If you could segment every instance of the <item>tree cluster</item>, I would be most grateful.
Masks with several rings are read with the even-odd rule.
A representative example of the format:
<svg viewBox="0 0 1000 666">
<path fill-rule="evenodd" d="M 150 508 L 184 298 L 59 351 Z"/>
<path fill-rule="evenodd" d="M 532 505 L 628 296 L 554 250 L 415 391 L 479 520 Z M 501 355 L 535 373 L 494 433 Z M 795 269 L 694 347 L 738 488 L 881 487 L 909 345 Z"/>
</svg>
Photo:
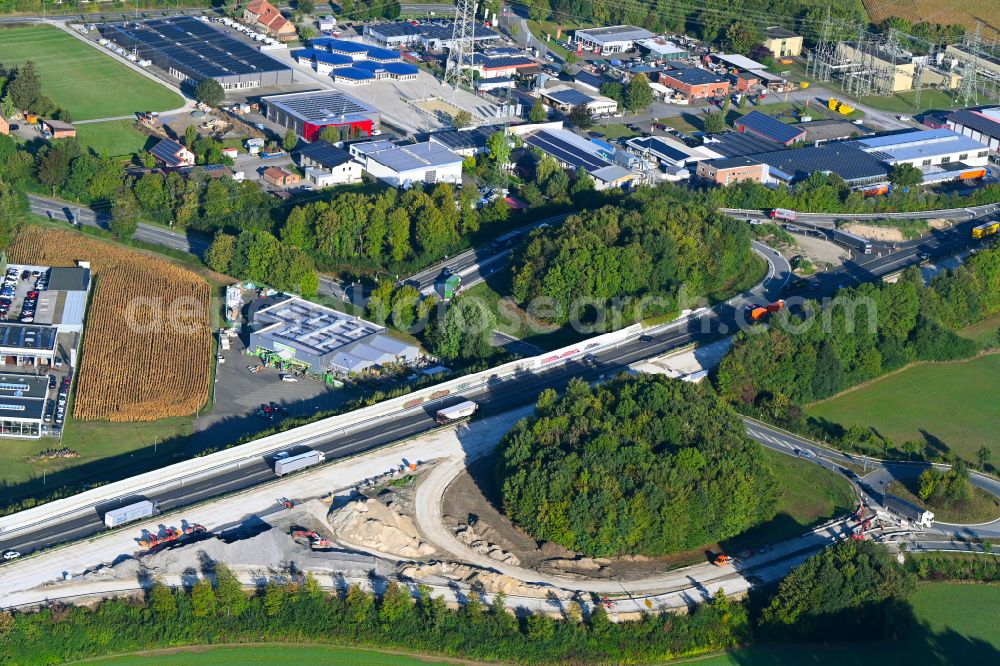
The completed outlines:
<svg viewBox="0 0 1000 666">
<path fill-rule="evenodd" d="M 69 123 L 73 119 L 68 111 L 60 107 L 50 98 L 43 94 L 41 78 L 33 61 L 29 60 L 19 67 L 6 68 L 0 63 L 0 111 L 8 118 L 16 111 L 32 113 L 45 117 L 54 117 Z"/>
<path fill-rule="evenodd" d="M 912 573 L 920 580 L 937 581 L 974 581 L 993 584 L 1000 583 L 1000 557 L 970 554 L 965 557 L 952 555 L 908 554 L 905 563 L 906 569 Z M 993 544 L 987 541 L 982 544 L 987 553 L 995 553 Z"/>
<path fill-rule="evenodd" d="M 867 283 L 853 289 L 843 289 L 823 307 L 811 302 L 802 316 L 783 313 L 767 331 L 745 330 L 736 336 L 732 350 L 723 358 L 714 379 L 719 392 L 730 401 L 784 422 L 801 413 L 797 406 L 832 396 L 846 388 L 877 377 L 916 360 L 942 361 L 968 357 L 975 352 L 975 343 L 959 336 L 947 327 L 950 318 L 965 316 L 954 311 L 962 308 L 963 302 L 949 303 L 942 293 L 959 298 L 958 275 L 976 275 L 1000 289 L 1000 251 L 991 251 L 954 274 L 943 274 L 925 289 L 918 269 L 911 269 L 895 284 Z M 980 296 L 975 291 L 963 292 L 966 302 Z M 983 283 L 974 279 L 968 287 L 977 289 Z"/>
<path fill-rule="evenodd" d="M 910 212 L 991 204 L 1000 202 L 1000 184 L 993 183 L 977 189 L 967 196 L 952 192 L 944 194 L 916 187 L 895 187 L 892 192 L 884 195 L 867 197 L 860 191 L 851 189 L 838 175 L 817 172 L 792 187 L 781 185 L 774 188 L 750 181 L 746 181 L 708 191 L 707 195 L 710 202 L 717 207 L 756 209 L 783 208 L 806 212 L 845 213 L 867 213 Z M 893 172 L 907 185 L 916 184 L 916 175 L 904 167 Z"/>
<path fill-rule="evenodd" d="M 342 15 L 347 18 L 359 21 L 368 21 L 382 18 L 392 20 L 399 18 L 401 11 L 400 1 L 396 0 L 345 0 L 340 5 Z"/>
<path fill-rule="evenodd" d="M 745 606 L 720 595 L 685 614 L 647 614 L 635 621 L 611 622 L 603 608 L 596 608 L 585 617 L 577 602 L 567 603 L 563 620 L 528 612 L 516 616 L 506 611 L 503 594 L 489 598 L 473 590 L 456 610 L 424 585 L 413 591 L 389 581 L 378 598 L 352 584 L 340 594 L 328 594 L 312 576 L 295 577 L 287 583 L 269 582 L 250 595 L 242 589 L 234 574 L 222 563 L 209 563 L 210 570 L 186 587 L 172 589 L 156 581 L 142 600 L 126 599 L 103 600 L 92 607 L 51 607 L 35 612 L 0 612 L 0 635 L 7 655 L 17 655 L 18 664 L 54 664 L 125 652 L 145 652 L 158 647 L 228 643 L 315 643 L 427 652 L 464 659 L 529 664 L 557 664 L 647 663 L 727 648 L 746 640 L 749 622 Z"/>
<path fill-rule="evenodd" d="M 972 495 L 972 486 L 970 482 L 968 469 L 964 464 L 960 463 L 949 469 L 945 470 L 930 468 L 923 471 L 918 478 L 918 497 L 933 508 L 940 507 L 946 507 L 953 504 L 966 502 L 970 500 Z"/>
<path fill-rule="evenodd" d="M 553 300 L 556 307 L 549 320 L 559 323 L 569 322 L 575 299 L 600 299 L 606 302 L 616 297 L 656 296 L 662 303 L 651 305 L 645 313 L 634 310 L 635 302 L 623 305 L 626 318 L 665 312 L 676 306 L 678 293 L 683 285 L 688 294 L 704 296 L 743 286 L 752 278 L 756 264 L 751 250 L 748 226 L 712 211 L 691 194 L 673 186 L 663 186 L 653 189 L 639 189 L 619 204 L 572 215 L 561 225 L 536 230 L 515 254 L 513 261 L 513 298 L 523 305 L 543 296 Z"/>
<path fill-rule="evenodd" d="M 587 555 L 605 556 L 631 554 L 660 555 L 696 548 L 735 536 L 773 516 L 777 485 L 758 443 L 750 440 L 735 413 L 719 400 L 712 388 L 657 376 L 643 376 L 635 378 L 622 377 L 594 389 L 582 380 L 572 380 L 563 398 L 548 389 L 539 396 L 534 417 L 520 420 L 505 436 L 498 450 L 497 478 L 501 488 L 505 512 L 534 538 L 554 542 Z"/>
<path fill-rule="evenodd" d="M 531 207 L 539 206 L 546 202 L 557 204 L 578 203 L 582 209 L 590 199 L 595 187 L 594 180 L 584 169 L 580 168 L 571 175 L 551 155 L 535 153 L 536 161 L 534 165 L 534 177 L 520 184 L 517 194 Z"/>
<path fill-rule="evenodd" d="M 915 587 L 913 576 L 897 563 L 885 547 L 870 541 L 848 539 L 826 548 L 797 567 L 781 582 L 775 595 L 763 611 L 760 622 L 761 633 L 786 641 L 797 639 L 827 641 L 835 638 L 831 631 L 851 641 L 894 638 L 902 627 L 903 619 L 909 617 L 907 599 Z"/>
</svg>

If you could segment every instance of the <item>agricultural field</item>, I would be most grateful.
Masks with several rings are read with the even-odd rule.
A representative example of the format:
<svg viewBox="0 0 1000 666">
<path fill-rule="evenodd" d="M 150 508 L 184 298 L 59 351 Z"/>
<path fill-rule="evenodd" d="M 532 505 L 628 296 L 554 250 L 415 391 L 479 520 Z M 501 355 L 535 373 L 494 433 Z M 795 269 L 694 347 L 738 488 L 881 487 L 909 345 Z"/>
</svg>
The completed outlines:
<svg viewBox="0 0 1000 666">
<path fill-rule="evenodd" d="M 959 24 L 974 29 L 977 21 L 982 21 L 984 35 L 990 40 L 995 36 L 1000 25 L 1000 3 L 988 1 L 948 0 L 915 0 L 905 3 L 901 3 L 890 0 L 863 0 L 864 7 L 873 23 L 879 23 L 890 17 L 901 17 L 914 23 L 925 21 L 931 24 Z"/>
<path fill-rule="evenodd" d="M 713 657 L 675 661 L 670 664 L 696 664 L 700 666 L 798 666 L 802 664 L 827 664 L 841 666 L 893 666 L 997 663 L 1000 658 L 1000 615 L 996 611 L 1000 603 L 1000 586 L 941 583 L 922 584 L 910 599 L 914 618 L 901 632 L 897 640 L 881 643 L 821 646 L 761 646 L 746 648 Z"/>
<path fill-rule="evenodd" d="M 105 154 L 112 157 L 125 156 L 143 151 L 149 143 L 156 143 L 150 137 L 135 129 L 133 120 L 116 120 L 94 123 L 90 123 L 77 125 L 77 140 L 83 146 L 90 148 L 99 154 Z"/>
<path fill-rule="evenodd" d="M 36 64 L 42 83 L 42 90 L 60 106 L 68 110 L 74 121 L 130 115 L 137 111 L 165 111 L 180 107 L 184 103 L 181 97 L 166 87 L 134 71 L 95 46 L 91 46 L 57 28 L 45 25 L 0 28 L 0 62 L 8 67 L 17 66 L 30 59 Z"/>
<path fill-rule="evenodd" d="M 972 463 L 979 447 L 986 443 L 994 450 L 994 460 L 1000 457 L 1000 438 L 997 434 L 996 396 L 1000 390 L 1000 353 L 960 362 L 917 365 L 806 408 L 809 415 L 845 425 L 871 426 L 900 445 L 907 441 L 925 442 L 929 453 L 952 451 Z"/>
<path fill-rule="evenodd" d="M 12 261 L 57 266 L 73 265 L 76 260 L 90 261 L 96 283 L 87 316 L 73 409 L 75 419 L 120 422 L 149 421 L 192 414 L 208 401 L 212 341 L 210 325 L 211 286 L 195 274 L 162 260 L 70 232 L 30 226 L 20 229 L 8 253 Z"/>
</svg>

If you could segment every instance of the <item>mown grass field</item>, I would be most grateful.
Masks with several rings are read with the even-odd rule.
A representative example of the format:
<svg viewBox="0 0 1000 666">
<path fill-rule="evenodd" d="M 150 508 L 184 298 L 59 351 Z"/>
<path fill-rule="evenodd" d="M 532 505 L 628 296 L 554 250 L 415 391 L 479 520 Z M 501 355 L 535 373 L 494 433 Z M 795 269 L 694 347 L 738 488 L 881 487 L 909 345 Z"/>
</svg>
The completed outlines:
<svg viewBox="0 0 1000 666">
<path fill-rule="evenodd" d="M 29 59 L 35 62 L 42 81 L 43 92 L 54 100 L 56 104 L 69 110 L 74 121 L 127 115 L 139 111 L 163 111 L 180 107 L 183 103 L 182 98 L 167 88 L 137 73 L 95 47 L 90 46 L 59 29 L 49 26 L 37 26 L 0 28 L 0 62 L 8 67 L 21 65 Z"/>
<path fill-rule="evenodd" d="M 135 129 L 133 121 L 129 120 L 118 120 L 77 125 L 77 138 L 80 144 L 90 148 L 99 154 L 105 154 L 112 157 L 125 156 L 143 151 L 151 143 L 156 143 L 150 137 Z"/>
<path fill-rule="evenodd" d="M 736 550 L 770 544 L 802 534 L 810 527 L 820 524 L 833 517 L 852 511 L 856 497 L 847 480 L 819 466 L 808 461 L 765 449 L 764 454 L 780 482 L 781 494 L 776 504 L 777 514 L 775 518 L 723 544 L 725 548 Z"/>
<path fill-rule="evenodd" d="M 905 3 L 901 3 L 890 0 L 863 0 L 864 7 L 873 23 L 878 23 L 893 16 L 907 19 L 914 23 L 925 21 L 931 24 L 961 24 L 970 29 L 975 29 L 977 21 L 982 21 L 984 37 L 991 40 L 1000 30 L 1000 4 L 986 0 L 969 2 L 965 0 L 911 0 Z"/>
<path fill-rule="evenodd" d="M 432 664 L 455 664 L 455 660 L 440 660 L 433 657 L 420 657 L 367 650 L 324 646 L 266 645 L 262 646 L 229 646 L 196 648 L 114 657 L 77 663 L 97 664 L 112 666 L 214 666 L 233 664 L 259 664 L 273 666 L 298 666 L 304 664 L 313 666 L 425 666 Z"/>
<path fill-rule="evenodd" d="M 1000 353 L 961 362 L 917 365 L 826 401 L 811 405 L 806 409 L 809 415 L 845 425 L 871 426 L 900 445 L 910 440 L 926 442 L 928 452 L 954 452 L 971 462 L 980 446 L 986 444 L 994 450 L 994 459 L 1000 458 L 1000 432 L 998 428 L 997 396 L 1000 392 Z"/>
<path fill-rule="evenodd" d="M 922 666 L 953 664 L 994 664 L 1000 661 L 1000 586 L 934 583 L 924 585 L 910 598 L 915 620 L 904 629 L 898 641 L 882 644 L 858 644 L 842 646 L 804 646 L 754 647 L 712 657 L 670 662 L 676 664 L 696 664 L 700 666 L 799 666 L 804 664 L 839 666 Z"/>
</svg>

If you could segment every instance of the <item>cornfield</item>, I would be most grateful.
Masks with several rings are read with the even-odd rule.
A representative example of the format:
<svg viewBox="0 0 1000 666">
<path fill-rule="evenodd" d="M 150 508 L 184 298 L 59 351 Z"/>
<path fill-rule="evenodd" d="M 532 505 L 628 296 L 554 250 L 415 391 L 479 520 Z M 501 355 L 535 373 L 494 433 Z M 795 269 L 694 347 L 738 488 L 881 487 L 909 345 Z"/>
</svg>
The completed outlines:
<svg viewBox="0 0 1000 666">
<path fill-rule="evenodd" d="M 971 30 L 975 29 L 977 21 L 983 22 L 983 36 L 990 41 L 997 36 L 1000 23 L 1000 4 L 994 0 L 984 0 L 980 2 L 965 0 L 916 0 L 912 2 L 902 3 L 886 0 L 863 0 L 864 6 L 872 22 L 877 24 L 891 17 L 901 17 L 914 23 L 925 21 L 931 24 L 960 24 Z"/>
<path fill-rule="evenodd" d="M 208 399 L 211 345 L 209 284 L 193 273 L 162 260 L 72 233 L 29 226 L 20 229 L 8 253 L 11 262 L 56 266 L 73 266 L 77 260 L 90 261 L 94 285 L 86 320 L 73 414 L 78 419 L 124 422 L 147 421 L 195 413 Z"/>
</svg>

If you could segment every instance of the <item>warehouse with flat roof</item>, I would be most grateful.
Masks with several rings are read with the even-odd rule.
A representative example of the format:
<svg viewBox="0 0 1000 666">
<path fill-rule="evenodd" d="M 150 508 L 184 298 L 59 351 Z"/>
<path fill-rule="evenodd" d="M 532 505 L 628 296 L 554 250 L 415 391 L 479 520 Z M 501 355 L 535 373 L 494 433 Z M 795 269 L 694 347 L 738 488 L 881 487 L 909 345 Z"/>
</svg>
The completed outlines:
<svg viewBox="0 0 1000 666">
<path fill-rule="evenodd" d="M 579 29 L 575 31 L 574 38 L 583 50 L 605 55 L 624 52 L 634 49 L 637 42 L 654 38 L 654 34 L 645 29 L 629 25 L 611 26 L 587 29 Z"/>
<path fill-rule="evenodd" d="M 345 127 L 352 136 L 370 136 L 379 125 L 380 117 L 378 110 L 366 103 L 343 92 L 332 90 L 285 94 L 261 98 L 264 113 L 266 117 L 284 127 L 294 129 L 299 136 L 310 142 L 315 141 L 325 127 Z"/>
<path fill-rule="evenodd" d="M 205 79 L 213 79 L 229 90 L 286 85 L 293 82 L 292 68 L 272 58 L 253 47 L 213 27 L 208 23 L 184 16 L 135 22 L 111 23 L 98 26 L 102 36 L 130 52 L 135 52 L 139 59 L 148 60 L 171 76 L 191 86 Z"/>
<path fill-rule="evenodd" d="M 10 437 L 36 439 L 41 437 L 43 420 L 48 389 L 48 379 L 44 376 L 39 376 L 12 374 L 0 374 L 0 437 Z"/>
<path fill-rule="evenodd" d="M 331 372 L 341 375 L 360 373 L 391 364 L 410 363 L 419 359 L 420 349 L 414 345 L 398 341 L 388 336 L 384 327 L 296 297 L 290 297 L 256 311 L 253 315 L 250 348 L 259 351 L 269 351 L 286 361 L 320 373 Z"/>
</svg>

